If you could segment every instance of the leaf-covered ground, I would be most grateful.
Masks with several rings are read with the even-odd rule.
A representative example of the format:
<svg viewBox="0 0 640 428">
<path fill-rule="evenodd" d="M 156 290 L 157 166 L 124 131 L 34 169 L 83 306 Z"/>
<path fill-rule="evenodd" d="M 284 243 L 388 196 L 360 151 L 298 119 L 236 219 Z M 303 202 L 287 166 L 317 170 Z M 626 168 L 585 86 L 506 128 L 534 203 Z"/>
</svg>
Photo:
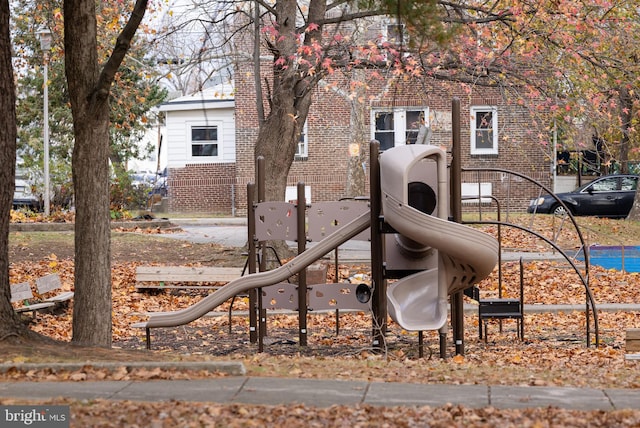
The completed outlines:
<svg viewBox="0 0 640 428">
<path fill-rule="evenodd" d="M 230 327 L 226 304 L 218 316 L 207 317 L 180 328 L 153 330 L 153 352 L 144 351 L 144 332 L 130 328 L 130 324 L 142 319 L 145 312 L 173 310 L 188 306 L 204 296 L 205 291 L 144 293 L 135 290 L 135 266 L 139 264 L 209 264 L 242 266 L 242 252 L 208 245 L 166 243 L 155 235 L 115 233 L 113 275 L 114 321 L 114 350 L 87 350 L 75 347 L 51 347 L 5 346 L 2 362 L 73 360 L 207 359 L 242 360 L 250 375 L 263 376 L 352 379 L 461 384 L 553 385 L 617 388 L 640 388 L 639 362 L 625 360 L 625 330 L 640 327 L 640 312 L 599 312 L 600 348 L 586 347 L 586 320 L 584 312 L 533 314 L 525 315 L 525 341 L 517 339 L 515 321 L 496 322 L 490 323 L 488 341 L 479 340 L 477 314 L 473 310 L 465 316 L 465 356 L 454 356 L 451 344 L 446 359 L 439 359 L 437 334 L 426 332 L 424 358 L 418 358 L 417 335 L 390 323 L 383 353 L 371 349 L 371 316 L 365 312 L 340 313 L 338 333 L 335 313 L 309 316 L 309 347 L 297 345 L 297 318 L 292 315 L 270 315 L 263 354 L 248 339 L 247 302 L 237 298 Z M 468 409 L 458 405 L 440 408 L 381 408 L 340 406 L 328 409 L 291 406 L 206 405 L 177 402 L 168 407 L 152 403 L 114 403 L 99 401 L 88 403 L 71 403 L 75 426 L 263 426 L 273 424 L 294 426 L 639 426 L 640 411 L 578 412 L 552 408 L 527 410 Z M 530 262 L 524 263 L 525 302 L 533 304 L 585 304 L 585 288 L 566 263 Z M 42 246 L 42 254 L 29 250 L 46 238 L 23 233 L 12 237 L 12 282 L 31 280 L 46 273 L 59 272 L 67 289 L 73 285 L 73 264 L 64 243 Z M 2 376 L 2 380 L 47 379 L 96 380 L 105 379 L 145 379 L 213 376 L 207 373 L 170 372 L 151 370 L 106 372 L 87 367 L 77 372 L 65 373 L 12 371 Z M 597 303 L 639 303 L 638 275 L 592 267 L 590 285 Z M 585 227 L 588 243 L 634 239 L 635 225 L 607 220 L 593 220 Z M 53 314 L 40 314 L 31 328 L 65 343 L 71 339 L 71 307 Z M 549 250 L 541 241 L 513 230 L 503 230 L 503 247 L 541 251 Z M 503 264 L 502 296 L 517 297 L 520 273 L 518 262 Z M 485 297 L 497 296 L 499 286 L 496 272 L 479 285 Z M 579 244 L 573 233 L 552 230 L 562 248 L 576 248 Z M 341 280 L 357 273 L 368 274 L 367 265 L 345 265 L 340 267 Z M 557 220 L 547 216 L 541 229 L 550 229 Z M 485 227 L 495 234 L 494 226 Z"/>
<path fill-rule="evenodd" d="M 638 387 L 640 383 L 636 363 L 625 361 L 625 330 L 640 327 L 640 314 L 635 312 L 599 312 L 600 348 L 586 347 L 585 312 L 529 314 L 525 315 L 525 341 L 518 340 L 515 321 L 504 320 L 501 333 L 498 321 L 490 322 L 488 341 L 479 340 L 477 315 L 474 310 L 465 316 L 465 356 L 453 358 L 453 347 L 449 347 L 448 359 L 440 360 L 438 338 L 436 332 L 425 332 L 425 358 L 418 359 L 417 333 L 404 331 L 390 320 L 386 346 L 380 354 L 371 349 L 371 316 L 363 312 L 348 312 L 338 315 L 339 331 L 336 335 L 336 315 L 332 313 L 310 315 L 308 321 L 308 347 L 298 347 L 297 319 L 296 315 L 270 315 L 263 353 L 257 353 L 257 345 L 249 342 L 246 297 L 235 301 L 229 334 L 228 303 L 220 307 L 217 316 L 207 317 L 180 328 L 157 329 L 152 332 L 153 355 L 169 351 L 184 355 L 244 360 L 251 374 L 263 376 L 295 376 L 423 382 L 512 384 Z M 144 351 L 144 330 L 130 328 L 131 323 L 144 319 L 143 313 L 178 309 L 191 305 L 204 296 L 206 291 L 180 291 L 140 292 L 135 289 L 135 263 L 122 263 L 114 266 L 113 282 L 114 316 L 114 347 Z M 549 263 L 537 262 L 525 264 L 531 279 L 525 289 L 527 303 L 584 303 L 584 290 L 567 270 Z M 638 275 L 603 271 L 593 279 L 598 285 L 595 295 L 598 302 L 634 303 L 639 301 Z M 18 279 L 34 278 L 46 272 L 56 271 L 60 274 L 66 287 L 70 289 L 73 270 L 70 260 L 50 260 L 37 264 L 29 263 L 13 264 L 12 277 Z M 61 341 L 71 340 L 71 309 L 56 313 L 41 313 L 31 326 L 34 330 Z M 483 290 L 491 290 L 496 284 L 489 278 Z M 511 295 L 513 286 L 505 286 L 504 295 Z M 345 265 L 341 272 L 354 272 Z M 536 287 L 536 276 L 541 277 Z"/>
</svg>

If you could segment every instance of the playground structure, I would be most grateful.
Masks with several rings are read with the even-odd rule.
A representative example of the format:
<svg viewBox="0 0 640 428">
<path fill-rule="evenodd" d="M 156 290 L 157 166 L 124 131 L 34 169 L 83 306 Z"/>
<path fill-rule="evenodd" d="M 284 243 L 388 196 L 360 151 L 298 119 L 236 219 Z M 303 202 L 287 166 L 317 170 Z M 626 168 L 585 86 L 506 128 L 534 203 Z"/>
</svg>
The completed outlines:
<svg viewBox="0 0 640 428">
<path fill-rule="evenodd" d="M 148 349 L 151 328 L 180 326 L 195 320 L 239 294 L 249 293 L 250 338 L 261 350 L 266 329 L 266 310 L 278 308 L 297 311 L 299 322 L 299 345 L 307 345 L 307 315 L 309 311 L 353 309 L 372 310 L 373 347 L 383 347 L 388 315 L 405 330 L 419 332 L 419 349 L 422 356 L 422 331 L 439 330 L 441 357 L 446 355 L 447 305 L 451 297 L 451 316 L 456 353 L 463 353 L 462 293 L 489 275 L 500 262 L 500 240 L 463 224 L 460 218 L 460 178 L 451 172 L 451 208 L 449 178 L 445 152 L 438 147 L 427 145 L 398 146 L 379 154 L 379 143 L 373 142 L 370 147 L 370 201 L 343 201 L 306 204 L 303 183 L 299 183 L 296 203 L 264 201 L 264 167 L 258 159 L 258 190 L 252 182 L 248 186 L 249 274 L 233 281 L 191 306 L 178 311 L 151 314 L 147 322 L 135 323 L 134 327 L 145 328 Z M 306 269 L 331 251 L 337 251 L 337 247 L 352 239 L 370 240 L 372 280 L 371 287 L 359 283 L 307 284 Z M 296 241 L 299 255 L 283 265 L 268 271 L 264 270 L 266 242 L 275 240 Z M 459 126 L 454 135 L 451 171 L 459 171 Z M 588 296 L 587 307 L 596 310 L 588 288 L 588 278 L 583 280 Z M 285 282 L 298 275 L 296 284 Z"/>
<path fill-rule="evenodd" d="M 377 168 L 379 157 L 381 206 L 384 216 L 370 210 L 369 205 L 362 201 L 343 201 L 306 204 L 303 183 L 298 183 L 297 203 L 279 202 L 262 202 L 264 192 L 262 175 L 264 170 L 263 162 L 259 160 L 257 166 L 258 177 L 257 204 L 251 196 L 256 192 L 252 183 L 248 189 L 248 206 L 253 207 L 249 214 L 249 274 L 256 274 L 258 262 L 264 262 L 265 242 L 272 240 L 296 241 L 298 245 L 298 258 L 309 251 L 305 246 L 308 241 L 322 248 L 325 254 L 338 248 L 325 246 L 326 238 L 338 230 L 354 236 L 350 239 L 371 240 L 372 252 L 384 248 L 381 254 L 382 263 L 372 262 L 372 290 L 362 284 L 338 283 L 307 283 L 305 270 L 300 271 L 296 284 L 283 283 L 249 291 L 250 306 L 258 309 L 250 312 L 250 338 L 258 342 L 261 351 L 266 328 L 267 309 L 287 309 L 297 311 L 299 323 L 299 342 L 303 347 L 307 342 L 307 311 L 356 309 L 372 311 L 374 337 L 374 346 L 382 346 L 386 329 L 387 312 L 394 321 L 408 331 L 441 330 L 441 340 L 445 338 L 448 295 L 466 289 L 490 274 L 496 265 L 498 248 L 496 239 L 470 227 L 448 221 L 449 204 L 446 153 L 436 146 L 416 145 L 396 147 L 378 156 L 375 143 L 372 147 L 371 164 Z M 359 231 L 359 223 L 351 223 L 368 216 L 367 233 Z M 397 280 L 387 287 L 387 279 Z M 422 351 L 422 337 L 420 333 L 420 347 Z M 369 306 L 370 295 L 374 299 Z"/>
<path fill-rule="evenodd" d="M 371 145 L 371 162 L 379 172 L 382 216 L 359 201 L 344 201 L 306 205 L 303 183 L 298 184 L 298 198 L 297 203 L 252 201 L 253 185 L 248 186 L 249 206 L 254 208 L 249 216 L 249 275 L 232 281 L 194 305 L 179 311 L 152 314 L 147 322 L 135 325 L 146 329 L 148 343 L 151 328 L 175 326 L 191 322 L 240 293 L 249 292 L 251 309 L 250 318 L 252 341 L 256 333 L 261 348 L 267 309 L 286 308 L 298 310 L 300 345 L 306 345 L 306 318 L 308 309 L 369 309 L 368 299 L 358 298 L 358 294 L 369 295 L 368 291 L 358 293 L 359 284 L 306 284 L 305 268 L 347 241 L 370 230 L 372 251 L 372 309 L 374 324 L 374 346 L 380 346 L 385 332 L 387 314 L 404 329 L 411 331 L 440 330 L 441 340 L 445 340 L 448 296 L 471 286 L 491 274 L 498 260 L 498 244 L 495 238 L 481 231 L 448 220 L 449 201 L 446 153 L 436 146 L 424 145 L 400 146 L 378 155 L 377 142 Z M 256 264 L 261 258 L 255 245 L 270 240 L 297 241 L 299 254 L 289 262 L 273 270 L 258 272 Z M 282 283 L 298 273 L 297 284 Z M 312 247 L 306 249 L 306 240 L 320 239 Z M 382 263 L 374 262 L 373 251 L 382 256 Z M 388 278 L 398 279 L 387 289 Z M 265 169 L 258 162 L 258 176 Z M 388 304 L 380 305 L 383 296 Z M 258 189 L 259 198 L 265 190 Z"/>
</svg>

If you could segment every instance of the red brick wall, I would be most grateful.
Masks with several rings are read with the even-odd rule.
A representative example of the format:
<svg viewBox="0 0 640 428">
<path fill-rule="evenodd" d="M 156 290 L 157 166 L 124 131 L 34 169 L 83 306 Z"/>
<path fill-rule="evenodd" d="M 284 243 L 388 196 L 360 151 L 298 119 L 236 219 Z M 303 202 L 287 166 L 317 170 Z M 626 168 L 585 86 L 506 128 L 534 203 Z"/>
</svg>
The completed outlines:
<svg viewBox="0 0 640 428">
<path fill-rule="evenodd" d="M 545 157 L 548 150 L 537 141 L 543 133 L 535 128 L 525 108 L 506 101 L 500 90 L 438 81 L 429 81 L 426 77 L 418 81 L 406 80 L 404 75 L 396 81 L 374 78 L 370 72 L 364 72 L 368 91 L 363 98 L 367 108 L 397 106 L 425 106 L 446 120 L 433 124 L 432 143 L 450 150 L 452 141 L 451 118 L 452 97 L 461 99 L 462 167 L 487 167 L 514 170 L 540 180 L 546 185 L 550 184 L 549 162 Z M 336 200 L 344 196 L 347 177 L 348 146 L 351 141 L 350 109 L 346 98 L 350 93 L 349 82 L 337 71 L 315 91 L 308 119 L 309 158 L 293 161 L 287 183 L 292 186 L 301 181 L 312 188 L 312 201 Z M 251 63 L 240 63 L 234 72 L 235 86 L 236 152 L 235 181 L 235 201 L 238 215 L 246 215 L 246 184 L 255 180 L 254 145 L 258 135 L 258 124 L 253 67 Z M 470 109 L 472 105 L 498 105 L 499 155 L 470 155 Z M 521 211 L 525 209 L 529 199 L 537 195 L 537 191 L 519 179 L 501 174 L 492 173 L 479 177 L 480 181 L 491 181 L 493 194 L 501 197 L 502 205 Z M 239 34 L 234 43 L 251 51 L 253 39 Z M 271 80 L 271 64 L 267 60 L 261 64 L 262 79 Z M 479 178 L 473 174 L 465 174 L 462 181 L 475 182 Z M 268 112 L 266 87 L 273 87 L 263 82 L 265 104 L 264 109 Z M 229 191 L 230 182 L 225 185 L 217 184 L 217 189 Z M 376 37 L 380 27 L 374 26 L 370 37 Z M 364 117 L 368 125 L 369 113 Z M 383 69 L 375 72 L 384 74 Z"/>
<path fill-rule="evenodd" d="M 188 164 L 183 168 L 171 168 L 168 172 L 169 212 L 203 212 L 221 215 L 232 215 L 233 201 L 236 184 L 235 185 L 236 165 L 231 163 L 209 163 L 205 164 Z"/>
<path fill-rule="evenodd" d="M 488 168 L 514 171 L 536 180 L 549 187 L 551 179 L 549 157 L 549 148 L 541 143 L 538 138 L 544 133 L 537 129 L 534 121 L 526 108 L 508 101 L 495 89 L 478 87 L 472 88 L 461 85 L 442 83 L 437 86 L 416 86 L 408 83 L 395 86 L 393 96 L 383 96 L 371 103 L 373 107 L 405 106 L 428 106 L 432 115 L 437 112 L 441 117 L 432 124 L 432 144 L 438 145 L 450 152 L 452 144 L 452 126 L 451 119 L 452 101 L 455 96 L 460 100 L 461 160 L 462 168 Z M 492 195 L 498 198 L 503 214 L 508 210 L 512 212 L 525 212 L 530 200 L 538 195 L 538 188 L 523 179 L 511 174 L 501 173 L 463 173 L 462 182 L 473 183 L 479 181 L 492 183 Z M 482 105 L 498 106 L 498 155 L 472 155 L 470 143 L 470 107 Z"/>
<path fill-rule="evenodd" d="M 336 200 L 344 196 L 347 176 L 348 149 L 350 141 L 350 110 L 344 99 L 332 90 L 319 89 L 315 92 L 312 106 L 307 120 L 308 144 L 308 158 L 294 160 L 288 178 L 288 185 L 294 186 L 300 181 L 311 187 L 311 201 L 327 201 Z M 246 184 L 255 180 L 254 146 L 258 133 L 258 122 L 256 109 L 255 88 L 253 78 L 248 68 L 235 72 L 236 138 L 236 149 L 239 215 L 246 215 Z"/>
<path fill-rule="evenodd" d="M 460 85 L 438 83 L 436 87 L 409 82 L 387 85 L 381 80 L 370 80 L 367 97 L 369 107 L 428 106 L 432 114 L 437 113 L 439 121 L 433 124 L 432 143 L 451 149 L 451 106 L 454 95 L 461 100 L 462 167 L 484 167 L 514 170 L 542 181 L 546 185 L 550 185 L 549 162 L 545 158 L 546 149 L 537 140 L 538 134 L 525 108 L 507 103 L 498 92 L 485 88 L 470 88 Z M 171 201 L 169 210 L 230 214 L 234 204 L 237 215 L 246 215 L 246 184 L 255 180 L 254 146 L 258 133 L 258 125 L 254 81 L 248 65 L 235 72 L 236 164 L 215 164 L 189 165 L 183 169 L 171 169 L 169 181 Z M 312 201 L 336 200 L 344 196 L 347 177 L 348 147 L 351 141 L 350 110 L 347 100 L 335 90 L 322 87 L 316 90 L 308 119 L 308 158 L 294 160 L 287 182 L 292 186 L 302 181 L 312 189 Z M 470 155 L 470 109 L 472 105 L 498 105 L 499 155 Z M 520 183 L 516 186 L 512 178 L 506 181 L 504 174 L 491 174 L 481 179 L 493 182 L 493 194 L 501 198 L 501 205 L 510 207 L 512 211 L 523 211 L 531 198 L 538 194 L 533 187 Z M 467 174 L 462 177 L 465 182 L 476 182 L 476 176 Z M 345 82 L 334 80 L 338 88 Z M 368 125 L 369 113 L 364 117 Z M 513 186 L 508 189 L 507 182 Z M 263 71 L 268 71 L 266 64 Z"/>
</svg>

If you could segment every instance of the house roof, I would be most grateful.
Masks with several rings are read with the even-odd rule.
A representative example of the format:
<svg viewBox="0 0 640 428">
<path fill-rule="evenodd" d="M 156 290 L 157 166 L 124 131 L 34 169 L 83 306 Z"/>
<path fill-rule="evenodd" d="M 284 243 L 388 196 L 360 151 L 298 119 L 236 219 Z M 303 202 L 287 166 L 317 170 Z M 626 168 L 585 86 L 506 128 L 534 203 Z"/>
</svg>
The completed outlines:
<svg viewBox="0 0 640 428">
<path fill-rule="evenodd" d="M 234 88 L 232 84 L 220 84 L 197 92 L 191 95 L 183 96 L 176 98 L 164 103 L 159 106 L 159 111 L 172 111 L 202 109 L 211 109 L 232 108 L 235 106 L 234 93 Z"/>
</svg>

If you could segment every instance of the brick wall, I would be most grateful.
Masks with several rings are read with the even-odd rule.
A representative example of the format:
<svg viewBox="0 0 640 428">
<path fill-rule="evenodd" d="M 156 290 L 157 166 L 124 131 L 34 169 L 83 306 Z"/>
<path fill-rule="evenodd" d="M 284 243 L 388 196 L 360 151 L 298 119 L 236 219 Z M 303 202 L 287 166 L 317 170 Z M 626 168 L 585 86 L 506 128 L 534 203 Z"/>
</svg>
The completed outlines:
<svg viewBox="0 0 640 428">
<path fill-rule="evenodd" d="M 337 95 L 336 91 L 319 89 L 314 94 L 313 104 L 307 119 L 308 147 L 308 157 L 294 160 L 288 178 L 288 185 L 294 186 L 300 181 L 311 187 L 311 201 L 327 201 L 336 200 L 344 196 L 347 177 L 348 149 L 351 142 L 350 115 L 349 107 L 342 96 Z M 255 181 L 254 145 L 258 135 L 258 120 L 256 110 L 255 85 L 248 67 L 235 72 L 236 137 L 236 149 L 239 215 L 246 215 L 246 183 Z"/>
<path fill-rule="evenodd" d="M 527 175 L 548 185 L 550 179 L 547 149 L 537 141 L 538 131 L 534 128 L 533 121 L 524 107 L 509 104 L 496 89 L 472 88 L 456 84 L 402 81 L 390 85 L 380 80 L 370 79 L 368 83 L 369 87 L 367 109 L 378 107 L 429 107 L 432 121 L 432 143 L 450 150 L 452 130 L 451 113 L 452 98 L 456 95 L 461 101 L 462 167 L 483 167 L 513 170 Z M 323 86 L 316 90 L 307 122 L 309 146 L 308 158 L 293 161 L 287 184 L 293 186 L 300 181 L 311 187 L 311 201 L 337 200 L 345 195 L 349 144 L 352 140 L 351 113 L 347 99 L 336 90 L 327 89 Z M 246 183 L 255 181 L 255 170 L 253 146 L 258 135 L 258 125 L 254 82 L 250 66 L 236 70 L 236 145 L 237 199 L 238 215 L 246 215 Z M 476 105 L 496 105 L 498 109 L 499 155 L 470 155 L 470 107 Z M 519 212 L 527 208 L 528 201 L 538 192 L 526 185 L 515 186 L 508 190 L 501 176 L 492 175 L 494 195 L 501 198 L 501 204 Z M 334 76 L 327 86 L 335 88 L 346 87 L 346 82 Z M 365 120 L 368 127 L 370 115 L 366 112 Z"/>
<path fill-rule="evenodd" d="M 450 151 L 452 138 L 451 119 L 452 97 L 461 99 L 462 167 L 484 167 L 514 170 L 550 185 L 548 150 L 537 141 L 544 132 L 535 128 L 534 123 L 525 108 L 505 100 L 500 90 L 434 80 L 430 81 L 426 77 L 418 81 L 401 76 L 397 81 L 375 78 L 370 71 L 359 70 L 357 80 L 365 81 L 368 91 L 363 97 L 367 111 L 364 118 L 368 127 L 370 118 L 369 109 L 376 107 L 429 107 L 432 118 L 432 142 Z M 312 188 L 312 201 L 336 200 L 344 196 L 347 182 L 348 148 L 354 139 L 348 100 L 351 90 L 344 74 L 338 72 L 323 81 L 321 86 L 315 90 L 308 120 L 309 158 L 294 160 L 288 178 L 288 185 L 294 186 L 301 181 Z M 246 185 L 255 180 L 254 146 L 258 135 L 258 123 L 253 65 L 247 62 L 238 64 L 234 74 L 235 84 L 236 153 L 235 178 L 235 196 L 237 215 L 246 215 Z M 498 105 L 499 154 L 491 156 L 470 155 L 470 108 L 474 105 Z M 493 194 L 501 198 L 501 205 L 522 211 L 526 208 L 529 199 L 537 195 L 537 189 L 512 177 L 506 180 L 504 174 L 490 173 L 479 179 L 491 181 Z M 264 82 L 271 80 L 272 64 L 266 60 L 260 65 L 263 79 L 264 109 L 268 114 L 267 88 L 273 86 Z M 253 39 L 240 31 L 234 42 L 239 49 L 249 52 L 253 49 Z M 379 22 L 369 28 L 368 37 L 374 38 L 381 32 Z M 478 177 L 465 174 L 462 181 L 474 182 Z M 376 70 L 380 76 L 385 70 Z M 368 153 L 363 158 L 368 160 Z"/>
<path fill-rule="evenodd" d="M 172 168 L 168 170 L 169 212 L 202 212 L 223 215 L 232 215 L 236 186 L 236 166 L 232 163 L 209 163 L 207 164 L 188 164 L 183 168 Z"/>
</svg>

